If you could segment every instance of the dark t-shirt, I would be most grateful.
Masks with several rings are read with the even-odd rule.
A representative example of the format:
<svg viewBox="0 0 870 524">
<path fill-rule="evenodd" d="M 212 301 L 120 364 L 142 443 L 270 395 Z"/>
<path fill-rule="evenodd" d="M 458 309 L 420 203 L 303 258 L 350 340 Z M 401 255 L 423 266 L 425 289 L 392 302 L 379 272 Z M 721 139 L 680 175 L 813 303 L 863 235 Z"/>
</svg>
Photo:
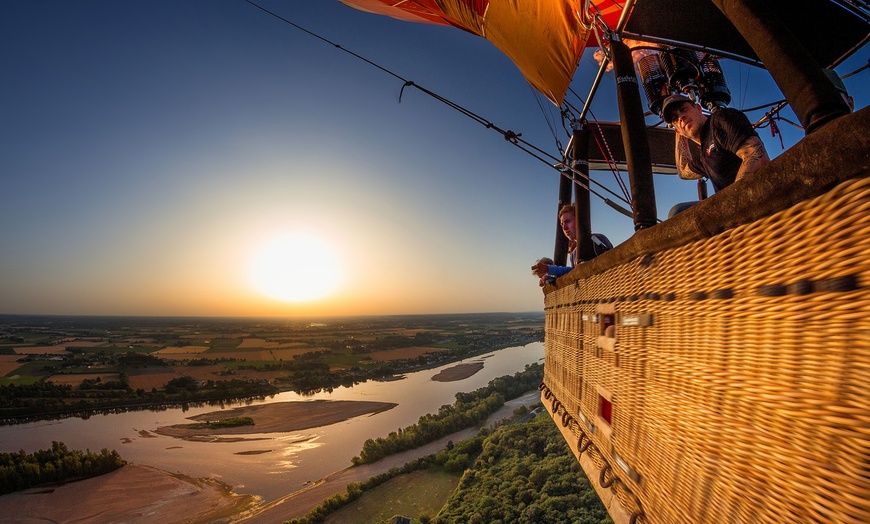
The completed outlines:
<svg viewBox="0 0 870 524">
<path fill-rule="evenodd" d="M 701 158 L 693 158 L 692 169 L 700 173 L 704 173 L 713 183 L 714 187 L 717 191 L 733 183 L 742 161 L 735 153 L 746 140 L 753 136 L 758 136 L 745 114 L 738 110 L 731 108 L 720 108 L 712 113 L 705 123 L 701 130 Z"/>
</svg>

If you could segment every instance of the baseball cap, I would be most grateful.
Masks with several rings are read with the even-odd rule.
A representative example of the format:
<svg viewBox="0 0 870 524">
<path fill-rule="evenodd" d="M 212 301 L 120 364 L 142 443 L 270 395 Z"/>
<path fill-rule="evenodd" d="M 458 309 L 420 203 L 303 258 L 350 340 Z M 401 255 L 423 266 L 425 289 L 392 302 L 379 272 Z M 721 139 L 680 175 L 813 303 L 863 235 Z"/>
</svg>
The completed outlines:
<svg viewBox="0 0 870 524">
<path fill-rule="evenodd" d="M 681 94 L 673 94 L 664 99 L 662 104 L 661 115 L 663 119 L 666 123 L 670 124 L 672 120 L 669 116 L 668 109 L 676 107 L 681 103 L 686 102 L 690 103 L 694 103 L 691 99 Z"/>
<path fill-rule="evenodd" d="M 823 69 L 823 71 L 827 77 L 832 83 L 836 89 L 848 95 L 848 92 L 846 88 L 844 83 L 841 78 L 834 70 L 830 69 Z"/>
</svg>

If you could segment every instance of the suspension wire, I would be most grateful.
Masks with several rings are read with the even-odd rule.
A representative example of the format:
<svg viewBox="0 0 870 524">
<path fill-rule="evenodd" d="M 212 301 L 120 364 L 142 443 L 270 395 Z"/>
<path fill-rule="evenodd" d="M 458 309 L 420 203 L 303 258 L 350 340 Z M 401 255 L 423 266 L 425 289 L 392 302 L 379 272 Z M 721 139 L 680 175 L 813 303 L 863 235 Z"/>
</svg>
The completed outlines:
<svg viewBox="0 0 870 524">
<path fill-rule="evenodd" d="M 588 191 L 599 198 L 612 208 L 630 218 L 634 216 L 632 212 L 627 210 L 617 203 L 590 188 L 589 184 L 585 184 L 580 180 L 591 180 L 585 174 L 578 170 L 571 167 L 565 166 L 565 170 L 562 174 L 573 181 L 573 183 Z M 606 187 L 601 186 L 606 190 L 627 205 L 633 207 L 631 202 L 625 201 L 618 195 L 614 193 Z"/>
<path fill-rule="evenodd" d="M 598 132 L 595 136 L 599 149 L 603 154 L 607 160 L 608 165 L 617 183 L 626 199 L 630 201 L 630 193 L 620 173 L 619 169 L 617 169 L 615 161 L 612 162 L 613 154 L 600 126 L 596 120 L 596 125 L 598 128 Z"/>
<path fill-rule="evenodd" d="M 742 110 L 746 112 L 754 111 L 768 107 L 773 107 L 770 111 L 766 112 L 763 117 L 753 124 L 754 128 L 766 127 L 772 124 L 773 119 L 781 120 L 799 129 L 804 129 L 802 125 L 784 117 L 779 112 L 788 105 L 787 101 L 784 99 L 779 101 Z M 847 74 L 841 75 L 841 78 L 848 78 L 858 73 L 870 68 L 870 59 L 868 59 L 868 63 Z"/>
<path fill-rule="evenodd" d="M 560 110 L 561 121 L 563 130 L 569 135 L 573 135 L 574 129 L 574 123 L 578 121 L 577 117 L 575 115 L 577 108 L 572 105 L 568 99 L 566 95 L 563 100 Z M 561 156 L 566 159 L 567 151 L 560 151 Z M 568 88 L 568 92 L 576 95 L 569 85 Z"/>
<path fill-rule="evenodd" d="M 570 179 L 613 207 L 614 203 L 588 186 L 594 184 L 623 202 L 630 205 L 628 201 L 602 184 L 579 172 L 569 168 L 571 175 L 558 168 L 563 165 L 561 159 L 520 138 L 523 133 L 516 133 L 510 130 L 504 130 L 484 118 L 452 101 L 401 76 L 360 55 L 341 46 L 257 4 L 251 0 L 242 0 L 254 7 L 348 54 L 402 81 L 403 85 L 400 91 L 399 102 L 406 87 L 413 87 L 461 113 L 487 128 L 492 129 L 503 135 L 504 139 L 531 156 L 552 168 L 559 170 L 560 174 Z M 579 181 L 578 177 L 586 181 L 586 185 Z"/>
<path fill-rule="evenodd" d="M 563 147 L 558 137 L 555 126 L 554 120 L 555 120 L 542 102 L 542 95 L 531 87 L 531 85 L 527 86 L 533 98 L 536 102 L 541 113 L 548 127 L 556 145 L 558 151 L 563 155 Z"/>
<path fill-rule="evenodd" d="M 804 128 L 802 125 L 780 115 L 777 115 L 776 120 L 779 120 L 787 123 L 799 129 L 803 130 Z"/>
<path fill-rule="evenodd" d="M 767 108 L 770 107 L 777 106 L 786 102 L 787 100 L 784 99 L 773 102 L 767 103 L 753 107 L 740 110 L 745 113 Z"/>
<path fill-rule="evenodd" d="M 576 107 L 568 101 L 566 99 L 563 103 L 566 107 L 570 108 L 573 112 L 579 113 L 582 111 Z M 578 94 L 569 86 L 569 92 L 575 96 L 580 102 L 585 104 L 584 99 Z"/>
<path fill-rule="evenodd" d="M 870 59 L 868 59 L 868 63 L 860 67 L 854 71 L 853 72 L 842 75 L 841 78 L 848 78 L 866 69 L 870 68 Z"/>
<path fill-rule="evenodd" d="M 631 204 L 631 200 L 630 193 L 627 188 L 619 170 L 613 160 L 613 155 L 602 132 L 594 113 L 590 107 L 589 112 L 599 131 L 593 134 L 599 149 L 606 161 L 610 170 L 623 194 L 622 200 L 627 204 Z M 585 104 L 584 100 L 574 90 L 569 87 L 569 91 L 583 103 Z M 569 107 L 574 107 L 567 101 L 563 102 Z"/>
<path fill-rule="evenodd" d="M 292 26 L 297 29 L 334 47 L 349 54 L 354 57 L 404 82 L 405 79 L 393 72 L 366 58 L 337 44 L 279 15 L 278 14 L 263 7 L 250 0 L 242 0 L 254 7 Z"/>
<path fill-rule="evenodd" d="M 521 134 L 508 130 L 504 130 L 476 114 L 444 97 L 410 81 L 406 81 L 405 87 L 413 87 L 484 125 L 487 129 L 492 129 L 504 136 L 505 140 L 511 143 L 534 158 L 546 164 L 552 168 L 557 165 L 562 165 L 562 158 L 558 158 L 521 138 Z M 602 195 L 587 186 L 594 184 L 627 204 L 631 203 L 602 184 L 575 170 L 570 170 L 574 172 L 572 177 L 562 172 L 563 176 L 567 176 L 598 197 L 606 200 Z M 586 181 L 586 185 L 578 182 L 577 176 Z"/>
</svg>

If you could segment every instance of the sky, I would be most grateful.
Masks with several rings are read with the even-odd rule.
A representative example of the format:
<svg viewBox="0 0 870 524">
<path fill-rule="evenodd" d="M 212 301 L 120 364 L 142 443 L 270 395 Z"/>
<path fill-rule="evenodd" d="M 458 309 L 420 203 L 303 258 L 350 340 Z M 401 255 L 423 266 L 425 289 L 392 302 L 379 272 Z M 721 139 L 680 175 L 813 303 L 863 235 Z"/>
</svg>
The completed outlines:
<svg viewBox="0 0 870 524">
<path fill-rule="evenodd" d="M 514 147 L 498 134 L 417 90 L 407 88 L 399 99 L 403 81 L 240 0 L 60 1 L 6 0 L 0 4 L 0 188 L 0 314 L 283 317 L 531 311 L 542 310 L 543 295 L 529 269 L 534 260 L 553 252 L 559 173 Z M 456 29 L 404 22 L 351 9 L 335 0 L 260 0 L 260 4 L 298 25 L 448 99 L 554 155 L 568 141 L 554 106 L 533 92 L 513 64 L 487 41 Z M 725 62 L 734 107 L 746 108 L 780 99 L 766 73 L 750 66 Z M 633 234 L 632 221 L 593 198 L 593 228 L 618 244 Z M 658 215 L 662 218 L 673 203 L 695 199 L 696 183 L 657 174 Z M 616 122 L 613 73 L 608 73 L 592 106 L 591 117 Z M 280 238 L 305 251 L 304 264 L 289 254 L 283 268 L 264 269 Z M 587 52 L 571 87 L 583 97 L 588 93 L 597 64 Z M 859 108 L 870 102 L 866 71 L 845 80 Z M 287 279 L 283 286 L 311 288 L 311 296 L 289 298 L 267 283 Z M 867 63 L 867 48 L 836 69 L 844 75 Z M 760 132 L 772 157 L 784 146 L 765 129 Z M 783 122 L 786 149 L 804 134 Z M 594 173 L 594 178 L 616 189 L 611 173 Z"/>
</svg>

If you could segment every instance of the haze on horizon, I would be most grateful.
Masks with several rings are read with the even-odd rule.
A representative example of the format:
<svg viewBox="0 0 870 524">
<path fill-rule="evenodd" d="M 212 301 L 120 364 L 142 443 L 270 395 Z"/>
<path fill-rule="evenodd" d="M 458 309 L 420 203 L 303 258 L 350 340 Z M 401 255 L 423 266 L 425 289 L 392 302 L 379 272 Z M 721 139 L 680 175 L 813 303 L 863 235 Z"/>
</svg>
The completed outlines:
<svg viewBox="0 0 870 524">
<path fill-rule="evenodd" d="M 139 2 L 32 0 L 0 3 L 0 59 L 5 75 L 0 87 L 0 174 L 5 198 L 0 211 L 0 314 L 200 316 L 333 316 L 542 310 L 542 296 L 528 266 L 553 250 L 558 174 L 477 123 L 413 89 L 406 89 L 398 103 L 401 81 L 240 1 L 166 0 Z M 487 41 L 454 29 L 407 23 L 356 11 L 333 0 L 306 3 L 262 0 L 262 6 L 443 96 L 556 155 L 552 127 L 565 144 L 556 109 L 535 96 L 514 66 Z M 752 99 L 742 86 L 765 80 L 763 72 L 741 65 L 728 72 L 735 107 L 748 107 L 782 98 L 772 90 Z M 294 302 L 257 284 L 280 279 L 281 268 L 304 283 L 333 287 L 332 292 Z M 633 234 L 632 222 L 593 198 L 593 228 L 619 244 Z M 675 202 L 695 199 L 695 183 L 657 176 L 660 217 Z M 278 239 L 295 236 L 318 239 L 276 265 L 257 265 L 258 257 Z M 591 113 L 600 120 L 616 120 L 612 74 L 607 74 Z M 585 95 L 596 64 L 587 52 L 573 87 Z M 859 108 L 869 104 L 864 76 L 845 80 Z M 866 52 L 837 69 L 845 74 L 867 62 Z M 801 130 L 783 129 L 786 148 L 802 136 Z M 780 141 L 761 133 L 773 157 L 781 151 Z M 595 177 L 616 189 L 610 174 Z"/>
</svg>

